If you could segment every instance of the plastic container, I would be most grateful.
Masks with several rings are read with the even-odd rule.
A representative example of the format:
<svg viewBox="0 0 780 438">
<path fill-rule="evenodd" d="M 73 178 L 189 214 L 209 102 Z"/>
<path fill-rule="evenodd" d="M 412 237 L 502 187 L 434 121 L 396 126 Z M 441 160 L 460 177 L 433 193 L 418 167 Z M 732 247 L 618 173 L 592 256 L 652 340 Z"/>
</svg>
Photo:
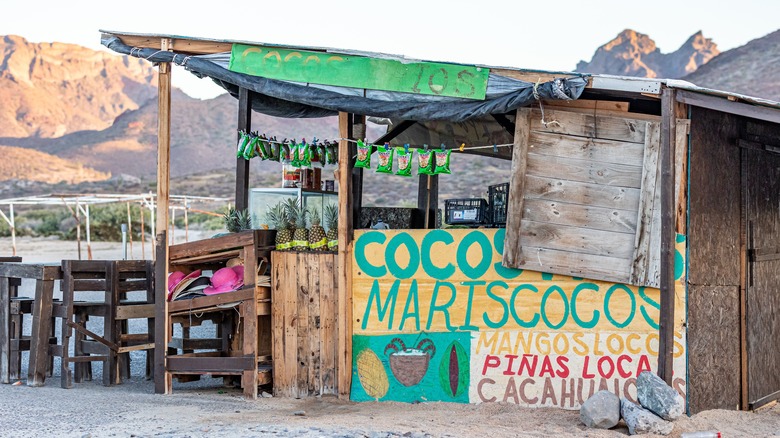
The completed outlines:
<svg viewBox="0 0 780 438">
<path fill-rule="evenodd" d="M 503 183 L 501 184 L 489 186 L 488 191 L 488 199 L 490 215 L 490 223 L 495 226 L 505 226 L 506 222 L 508 198 L 509 187 L 509 183 Z"/>
<path fill-rule="evenodd" d="M 450 225 L 481 225 L 487 223 L 488 204 L 486 200 L 482 198 L 466 198 L 462 199 L 449 199 L 445 200 L 445 222 Z"/>
<path fill-rule="evenodd" d="M 282 179 L 282 188 L 295 188 L 299 187 L 301 180 L 300 168 L 296 168 L 289 164 L 283 164 L 282 169 L 283 178 Z"/>
</svg>

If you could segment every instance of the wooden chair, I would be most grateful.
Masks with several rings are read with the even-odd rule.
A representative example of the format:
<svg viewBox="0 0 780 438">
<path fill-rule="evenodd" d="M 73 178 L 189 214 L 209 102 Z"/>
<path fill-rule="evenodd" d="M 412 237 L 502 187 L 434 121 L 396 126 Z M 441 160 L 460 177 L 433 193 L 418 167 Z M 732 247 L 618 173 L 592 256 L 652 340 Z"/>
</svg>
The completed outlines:
<svg viewBox="0 0 780 438">
<path fill-rule="evenodd" d="M 103 361 L 103 385 L 121 384 L 121 378 L 129 376 L 129 352 L 154 349 L 154 333 L 153 329 L 154 305 L 153 270 L 150 261 L 86 261 L 66 260 L 62 262 L 63 276 L 62 286 L 63 296 L 62 304 L 55 304 L 54 315 L 62 319 L 62 341 L 53 354 L 62 357 L 61 382 L 62 388 L 71 388 L 73 380 L 77 383 L 91 378 L 91 362 Z M 128 333 L 128 319 L 147 318 L 147 333 Z M 90 317 L 102 317 L 102 334 L 98 334 L 86 328 Z M 89 292 L 100 297 L 90 301 L 76 300 L 76 294 L 82 295 Z M 147 351 L 147 376 L 151 375 L 152 354 Z M 141 297 L 130 298 L 129 294 L 141 293 Z M 71 337 L 74 343 L 72 356 L 70 352 Z M 70 363 L 75 363 L 75 376 L 70 367 Z"/>
<path fill-rule="evenodd" d="M 32 315 L 34 299 L 32 298 L 18 296 L 18 289 L 21 285 L 21 278 L 0 278 L 5 284 L 5 291 L 0 294 L 3 308 L 7 313 L 7 327 L 0 329 L 0 344 L 9 352 L 1 355 L 5 360 L 0 367 L 0 382 L 7 383 L 21 379 L 22 375 L 21 371 L 22 353 L 30 350 L 31 336 L 23 334 L 25 315 Z M 22 263 L 22 257 L 0 257 L 0 263 Z M 53 359 L 49 358 L 46 372 L 47 376 L 51 376 L 53 368 Z M 56 343 L 56 338 L 54 334 L 54 329 L 52 325 L 52 332 L 49 338 L 49 344 Z"/>
</svg>

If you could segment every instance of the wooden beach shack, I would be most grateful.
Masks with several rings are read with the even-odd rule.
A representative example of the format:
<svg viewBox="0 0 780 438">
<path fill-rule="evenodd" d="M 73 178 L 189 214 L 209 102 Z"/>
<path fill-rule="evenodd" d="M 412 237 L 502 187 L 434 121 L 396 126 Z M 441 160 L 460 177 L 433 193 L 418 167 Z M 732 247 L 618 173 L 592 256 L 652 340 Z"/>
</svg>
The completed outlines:
<svg viewBox="0 0 780 438">
<path fill-rule="evenodd" d="M 753 409 L 780 397 L 780 354 L 774 334 L 780 327 L 775 310 L 780 303 L 780 103 L 704 88 L 679 80 L 643 79 L 421 61 L 347 50 L 103 31 L 102 44 L 116 52 L 159 64 L 159 139 L 157 269 L 156 392 L 170 392 L 170 377 L 191 373 L 221 374 L 229 361 L 249 386 L 261 355 L 246 338 L 244 354 L 233 358 L 205 357 L 203 366 L 171 367 L 184 358 L 167 358 L 169 305 L 164 299 L 170 256 L 166 237 L 170 126 L 170 63 L 214 80 L 238 99 L 238 130 L 251 131 L 251 110 L 282 117 L 338 117 L 340 140 L 338 154 L 339 254 L 317 262 L 319 275 L 295 276 L 311 263 L 305 253 L 271 254 L 284 270 L 272 265 L 271 319 L 246 335 L 270 338 L 274 391 L 283 394 L 336 394 L 354 400 L 443 401 L 471 403 L 504 401 L 521 405 L 575 409 L 592 393 L 602 388 L 635 400 L 637 375 L 646 369 L 656 372 L 686 398 L 690 414 L 712 408 Z M 355 167 L 356 140 L 365 137 L 366 116 L 388 119 L 393 125 L 376 143 L 453 146 L 452 166 L 457 169 L 458 153 L 486 155 L 511 162 L 506 228 L 437 228 L 438 176 L 420 175 L 416 218 L 407 228 L 387 230 L 360 229 L 363 169 Z M 236 207 L 247 208 L 249 160 L 237 158 Z M 318 303 L 307 305 L 301 290 L 318 294 Z M 245 255 L 259 247 L 250 238 Z"/>
</svg>

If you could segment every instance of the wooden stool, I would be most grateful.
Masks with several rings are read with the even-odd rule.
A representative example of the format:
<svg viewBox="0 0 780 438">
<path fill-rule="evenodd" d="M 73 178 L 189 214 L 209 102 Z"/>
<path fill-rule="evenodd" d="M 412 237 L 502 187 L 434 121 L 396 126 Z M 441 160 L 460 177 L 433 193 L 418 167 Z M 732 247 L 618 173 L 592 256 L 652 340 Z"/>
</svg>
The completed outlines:
<svg viewBox="0 0 780 438">
<path fill-rule="evenodd" d="M 61 384 L 63 388 L 72 388 L 72 381 L 78 383 L 86 379 L 91 379 L 91 362 L 103 361 L 103 385 L 120 384 L 122 378 L 130 375 L 129 351 L 147 350 L 147 377 L 151 376 L 153 354 L 148 351 L 154 349 L 154 332 L 153 328 L 154 306 L 153 271 L 151 261 L 87 261 L 63 260 L 62 304 L 55 304 L 54 314 L 62 319 L 62 343 L 55 353 L 62 358 Z M 128 319 L 147 318 L 147 333 L 128 333 Z M 103 317 L 102 335 L 87 329 L 86 324 L 90 317 Z M 91 301 L 77 301 L 76 294 L 85 292 L 101 293 L 103 298 Z M 72 337 L 74 342 L 73 355 L 69 350 Z M 70 363 L 75 363 L 75 375 L 71 372 Z M 141 293 L 140 297 L 129 297 Z"/>
<path fill-rule="evenodd" d="M 0 293 L 3 298 L 2 306 L 6 311 L 8 326 L 6 331 L 0 330 L 0 341 L 8 351 L 6 355 L 2 354 L 4 361 L 0 368 L 0 382 L 7 383 L 21 379 L 21 373 L 22 351 L 30 351 L 31 336 L 23 334 L 25 315 L 32 317 L 34 298 L 18 297 L 18 289 L 21 284 L 21 278 L 2 278 L 0 281 L 5 282 L 7 293 Z M 22 262 L 22 257 L 0 257 L 0 263 L 18 263 Z M 53 361 L 51 357 L 47 363 L 46 375 L 51 377 L 53 368 Z M 57 342 L 54 333 L 54 327 L 52 326 L 49 344 Z"/>
</svg>

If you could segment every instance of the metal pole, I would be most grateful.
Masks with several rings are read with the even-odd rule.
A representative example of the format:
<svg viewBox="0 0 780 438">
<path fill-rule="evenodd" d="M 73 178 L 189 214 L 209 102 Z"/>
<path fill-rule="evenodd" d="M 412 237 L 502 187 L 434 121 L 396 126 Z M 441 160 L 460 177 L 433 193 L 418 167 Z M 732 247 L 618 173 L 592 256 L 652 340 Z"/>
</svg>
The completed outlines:
<svg viewBox="0 0 780 438">
<path fill-rule="evenodd" d="M 91 242 L 90 221 L 90 215 L 89 204 L 85 204 L 86 227 L 86 236 L 87 250 L 88 260 L 92 260 Z"/>
<path fill-rule="evenodd" d="M 80 211 L 80 207 L 78 199 L 76 201 L 76 211 L 77 233 L 77 244 L 78 260 L 81 260 L 81 230 Z"/>
<path fill-rule="evenodd" d="M 127 224 L 122 223 L 121 226 L 122 240 L 123 260 L 127 260 L 127 233 L 128 229 Z"/>
<path fill-rule="evenodd" d="M 185 235 L 185 242 L 188 242 L 188 204 L 185 196 L 184 201 L 184 215 Z"/>
<path fill-rule="evenodd" d="M 150 216 L 151 232 L 152 236 L 156 236 L 156 226 L 155 215 L 154 198 L 150 196 L 150 201 L 149 205 L 150 211 Z M 156 243 L 157 243 L 155 238 L 153 238 L 152 243 L 152 247 L 153 259 L 156 258 Z"/>
<path fill-rule="evenodd" d="M 140 209 L 141 219 L 141 238 L 142 260 L 145 260 L 145 225 L 144 220 L 145 214 L 144 205 L 142 205 Z"/>
<path fill-rule="evenodd" d="M 14 209 L 13 204 L 10 204 L 10 224 L 12 240 L 13 256 L 16 256 L 17 252 L 17 249 L 15 235 L 15 222 Z"/>
<path fill-rule="evenodd" d="M 127 229 L 129 235 L 129 239 L 130 257 L 134 259 L 133 252 L 133 240 L 132 231 L 131 210 L 130 203 L 128 202 L 126 203 L 127 209 Z"/>
<path fill-rule="evenodd" d="M 175 244 L 175 213 L 176 209 L 175 208 L 171 208 L 171 221 L 170 226 L 171 224 L 170 243 L 171 245 Z"/>
</svg>

